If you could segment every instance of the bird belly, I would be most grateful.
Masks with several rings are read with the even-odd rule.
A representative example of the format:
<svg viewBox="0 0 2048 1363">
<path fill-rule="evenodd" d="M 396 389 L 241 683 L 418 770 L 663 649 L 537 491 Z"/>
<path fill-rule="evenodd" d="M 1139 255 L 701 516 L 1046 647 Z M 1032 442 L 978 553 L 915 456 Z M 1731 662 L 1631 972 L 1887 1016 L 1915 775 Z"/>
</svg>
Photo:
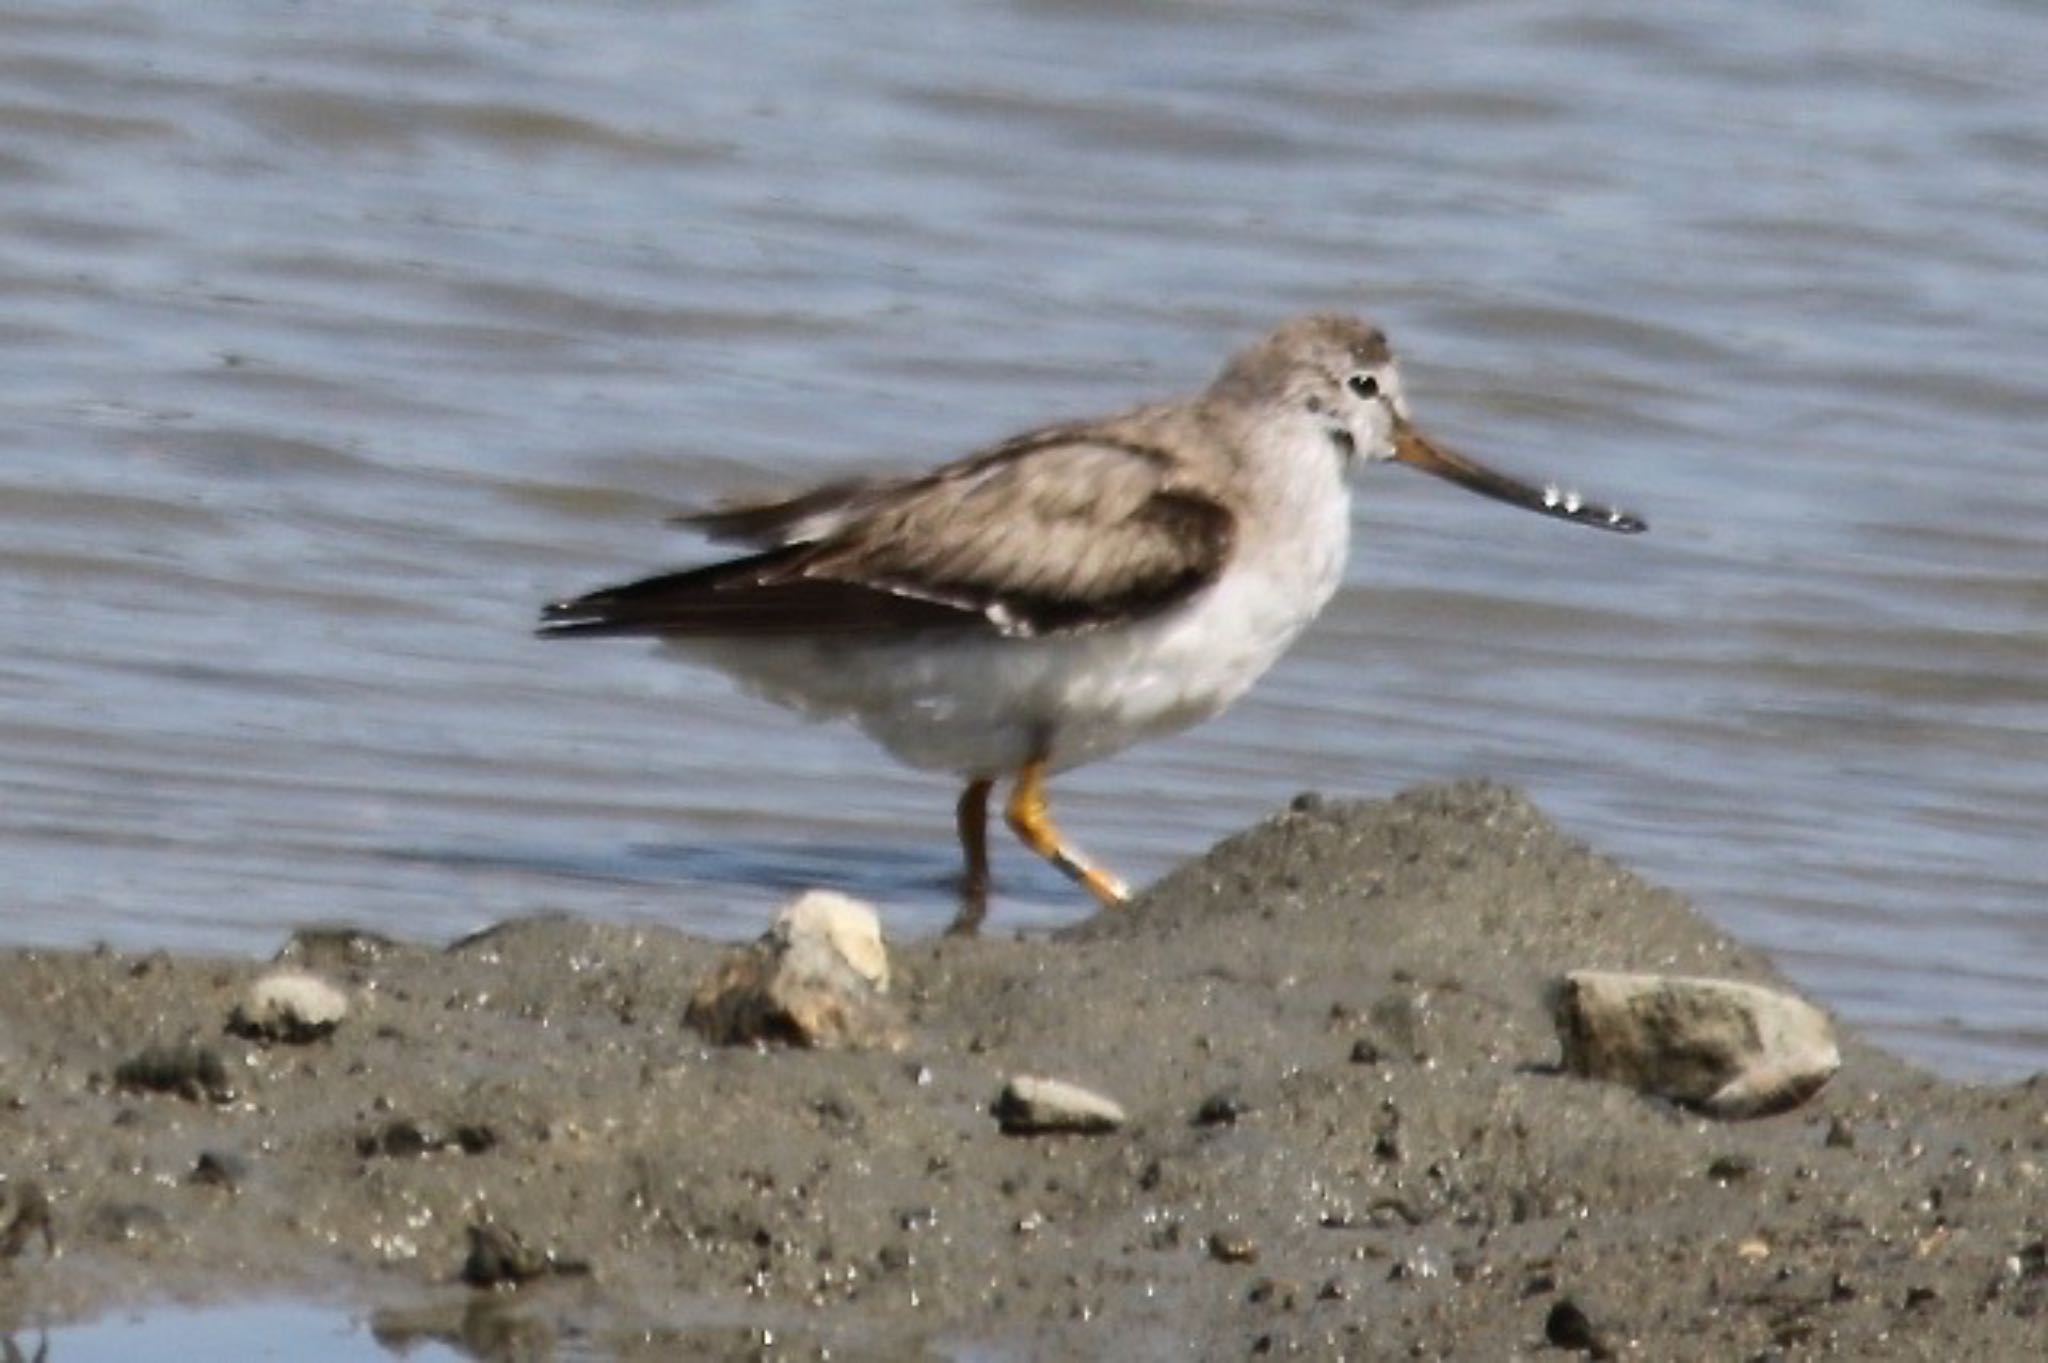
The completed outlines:
<svg viewBox="0 0 2048 1363">
<path fill-rule="evenodd" d="M 1042 756 L 1058 770 L 1105 757 L 1141 740 L 1176 732 L 1221 713 L 1277 661 L 1336 590 L 1343 557 L 1342 546 L 1310 563 L 1296 557 L 1286 572 L 1244 564 L 1177 606 L 1142 620 L 1065 635 L 1015 639 L 983 634 L 928 634 L 889 640 L 854 638 L 684 640 L 671 645 L 724 670 L 757 695 L 818 720 L 848 719 L 906 765 L 971 777 L 1005 775 Z"/>
</svg>

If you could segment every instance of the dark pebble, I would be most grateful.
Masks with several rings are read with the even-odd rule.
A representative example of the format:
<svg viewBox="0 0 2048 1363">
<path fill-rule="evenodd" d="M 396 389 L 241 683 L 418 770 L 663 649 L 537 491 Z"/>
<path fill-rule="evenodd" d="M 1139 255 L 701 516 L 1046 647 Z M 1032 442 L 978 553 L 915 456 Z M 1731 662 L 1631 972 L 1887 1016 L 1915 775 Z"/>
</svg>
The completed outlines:
<svg viewBox="0 0 2048 1363">
<path fill-rule="evenodd" d="M 25 1180 L 0 1180 L 0 1206 L 11 1206 L 12 1214 L 5 1228 L 0 1230 L 0 1259 L 11 1259 L 19 1256 L 33 1237 L 40 1233 L 47 1254 L 54 1255 L 56 1248 L 52 1216 L 47 1196 L 36 1182 Z"/>
<path fill-rule="evenodd" d="M 2048 1238 L 2035 1240 L 2023 1246 L 2015 1255 L 2022 1276 L 2032 1278 L 2048 1276 Z"/>
<path fill-rule="evenodd" d="M 1232 1264 L 1248 1264 L 1258 1262 L 1259 1250 L 1255 1241 L 1238 1233 L 1219 1231 L 1209 1235 L 1206 1244 L 1210 1256 L 1218 1262 Z"/>
<path fill-rule="evenodd" d="M 247 1177 L 250 1165 L 246 1158 L 232 1151 L 206 1150 L 199 1155 L 187 1179 L 189 1183 L 233 1189 L 238 1188 Z"/>
<path fill-rule="evenodd" d="M 220 1055 L 212 1047 L 186 1044 L 167 1046 L 150 1046 L 119 1065 L 113 1074 L 117 1086 L 124 1089 L 171 1093 L 190 1101 L 229 1102 L 235 1097 Z"/>
<path fill-rule="evenodd" d="M 1194 1117 L 1194 1124 L 1198 1126 L 1214 1126 L 1234 1124 L 1251 1110 L 1250 1105 L 1235 1093 L 1225 1091 L 1210 1095 L 1200 1104 Z"/>
<path fill-rule="evenodd" d="M 481 1123 L 465 1123 L 448 1130 L 409 1118 L 396 1118 L 379 1127 L 357 1134 L 356 1151 L 362 1158 L 414 1158 L 453 1149 L 468 1155 L 477 1155 L 495 1148 L 500 1141 L 493 1127 Z"/>
<path fill-rule="evenodd" d="M 466 1123 L 456 1127 L 452 1135 L 453 1143 L 466 1154 L 473 1155 L 484 1153 L 496 1147 L 498 1143 L 498 1137 L 494 1129 L 488 1125 L 479 1123 Z"/>
<path fill-rule="evenodd" d="M 445 1142 L 439 1134 L 410 1119 L 395 1119 L 372 1131 L 359 1134 L 356 1140 L 357 1153 L 363 1157 L 413 1158 L 440 1149 Z"/>
<path fill-rule="evenodd" d="M 1367 1206 L 1367 1213 L 1373 1223 L 1380 1226 L 1390 1225 L 1396 1219 L 1410 1227 L 1418 1227 L 1428 1223 L 1429 1216 L 1406 1199 L 1390 1196 L 1377 1199 Z"/>
<path fill-rule="evenodd" d="M 463 1282 L 476 1287 L 515 1285 L 540 1277 L 548 1271 L 547 1256 L 527 1245 L 517 1233 L 508 1227 L 488 1223 L 470 1226 L 467 1231 L 468 1251 L 461 1273 Z"/>
<path fill-rule="evenodd" d="M 460 1274 L 464 1282 L 475 1287 L 515 1286 L 548 1275 L 581 1275 L 590 1272 L 587 1262 L 560 1258 L 552 1252 L 532 1248 L 513 1228 L 497 1223 L 484 1223 L 468 1227 L 469 1249 Z"/>
<path fill-rule="evenodd" d="M 1554 1347 L 1584 1352 L 1596 1359 L 1612 1358 L 1612 1352 L 1593 1325 L 1585 1311 L 1569 1298 L 1563 1298 L 1552 1307 L 1545 1321 L 1545 1338 Z"/>
<path fill-rule="evenodd" d="M 337 971 L 374 964 L 398 946 L 393 939 L 367 930 L 339 925 L 306 927 L 296 931 L 275 958 L 277 962 L 313 971 Z"/>
<path fill-rule="evenodd" d="M 1248 1291 L 1247 1300 L 1255 1304 L 1271 1304 L 1283 1310 L 1292 1310 L 1296 1308 L 1300 1293 L 1299 1287 L 1294 1283 L 1272 1278 L 1262 1278 Z"/>
<path fill-rule="evenodd" d="M 1756 1161 L 1747 1155 L 1734 1154 L 1717 1157 L 1707 1167 L 1707 1176 L 1711 1179 L 1725 1183 L 1741 1180 L 1756 1172 Z"/>
</svg>

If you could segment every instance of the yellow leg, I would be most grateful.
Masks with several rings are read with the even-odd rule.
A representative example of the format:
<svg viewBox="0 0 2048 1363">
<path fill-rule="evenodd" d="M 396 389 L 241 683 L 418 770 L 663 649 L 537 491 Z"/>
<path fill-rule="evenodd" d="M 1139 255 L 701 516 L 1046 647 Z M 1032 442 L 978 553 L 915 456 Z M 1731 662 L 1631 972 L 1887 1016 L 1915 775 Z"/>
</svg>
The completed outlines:
<svg viewBox="0 0 2048 1363">
<path fill-rule="evenodd" d="M 1128 901 L 1128 891 L 1120 880 L 1105 869 L 1090 864 L 1065 843 L 1050 817 L 1045 790 L 1047 768 L 1043 758 L 1028 763 L 1018 774 L 1006 811 L 1006 822 L 1024 844 L 1091 892 L 1104 907 L 1117 907 Z"/>
<path fill-rule="evenodd" d="M 994 782 L 986 777 L 971 780 L 961 795 L 956 812 L 956 824 L 964 858 L 960 908 L 956 917 L 947 930 L 949 935 L 974 936 L 986 915 L 990 882 L 987 836 L 987 804 Z"/>
</svg>

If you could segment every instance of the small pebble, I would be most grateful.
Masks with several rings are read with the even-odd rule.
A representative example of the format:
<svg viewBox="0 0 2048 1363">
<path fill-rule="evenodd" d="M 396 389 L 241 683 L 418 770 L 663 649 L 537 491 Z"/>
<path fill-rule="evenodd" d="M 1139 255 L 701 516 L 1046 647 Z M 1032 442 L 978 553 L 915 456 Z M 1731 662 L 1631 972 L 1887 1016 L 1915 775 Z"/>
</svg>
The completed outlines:
<svg viewBox="0 0 2048 1363">
<path fill-rule="evenodd" d="M 231 1013 L 226 1027 L 231 1034 L 254 1040 L 302 1045 L 329 1036 L 346 1017 L 350 1005 L 344 991 L 320 977 L 303 970 L 275 970 L 254 981 Z"/>
<path fill-rule="evenodd" d="M 998 1097 L 993 1110 L 1003 1133 L 1012 1135 L 1065 1133 L 1076 1134 L 1102 1134 L 1119 1128 L 1128 1121 L 1124 1109 L 1112 1099 L 1065 1081 L 1021 1074 L 1010 1079 Z"/>
<path fill-rule="evenodd" d="M 1258 1262 L 1259 1250 L 1255 1241 L 1237 1232 L 1218 1231 L 1211 1234 L 1206 1241 L 1207 1249 L 1212 1259 L 1226 1264 L 1249 1264 Z"/>
<path fill-rule="evenodd" d="M 276 959 L 301 970 L 348 970 L 375 964 L 400 949 L 396 940 L 370 930 L 344 925 L 318 925 L 297 929 Z"/>
<path fill-rule="evenodd" d="M 185 1044 L 149 1046 L 116 1067 L 113 1078 L 116 1086 L 123 1089 L 170 1093 L 193 1102 L 208 1100 L 219 1103 L 232 1101 L 235 1095 L 220 1055 L 210 1047 Z"/>
<path fill-rule="evenodd" d="M 186 1181 L 193 1184 L 218 1187 L 234 1190 L 245 1180 L 249 1171 L 249 1161 L 237 1153 L 221 1150 L 206 1150 L 199 1155 Z"/>
<path fill-rule="evenodd" d="M 1295 1310 L 1300 1291 L 1296 1284 L 1273 1278 L 1263 1278 L 1254 1284 L 1247 1295 L 1247 1300 L 1255 1304 L 1270 1304 L 1285 1310 Z"/>
<path fill-rule="evenodd" d="M 886 993 L 889 987 L 889 962 L 881 934 L 879 915 L 871 904 L 834 891 L 814 888 L 795 897 L 778 912 L 770 934 L 786 946 L 809 941 L 819 942 L 878 991 Z"/>
<path fill-rule="evenodd" d="M 540 1277 L 548 1271 L 549 1261 L 545 1254 L 530 1247 L 518 1233 L 509 1227 L 493 1223 L 467 1227 L 468 1251 L 461 1273 L 462 1280 L 475 1288 L 514 1285 Z"/>
<path fill-rule="evenodd" d="M 461 1273 L 462 1281 L 474 1287 L 516 1286 L 546 1275 L 586 1275 L 590 1270 L 587 1262 L 560 1258 L 554 1252 L 534 1249 L 513 1228 L 494 1222 L 487 1222 L 467 1227 L 469 1247 Z"/>
<path fill-rule="evenodd" d="M 1732 1154 L 1717 1157 L 1707 1166 L 1707 1177 L 1723 1184 L 1741 1180 L 1756 1172 L 1756 1161 L 1747 1155 Z"/>
<path fill-rule="evenodd" d="M 727 953 L 698 985 L 685 1009 L 684 1022 L 715 1045 L 766 1045 L 819 1049 L 900 1050 L 909 1042 L 907 1026 L 898 1008 L 887 999 L 889 967 L 876 912 L 871 905 L 828 891 L 810 891 L 787 904 L 761 939 Z"/>
<path fill-rule="evenodd" d="M 1607 1359 L 1613 1356 L 1612 1350 L 1595 1328 L 1585 1311 L 1571 1298 L 1563 1298 L 1552 1307 L 1545 1321 L 1545 1338 L 1553 1347 L 1583 1352 L 1595 1359 Z"/>
<path fill-rule="evenodd" d="M 445 1130 L 437 1125 L 400 1117 L 358 1134 L 355 1145 L 358 1154 L 364 1158 L 415 1158 L 452 1149 L 471 1155 L 481 1154 L 495 1147 L 499 1139 L 495 1130 L 486 1124 L 467 1123 Z"/>
<path fill-rule="evenodd" d="M 31 1180 L 10 1180 L 0 1176 L 0 1216 L 6 1217 L 6 1225 L 0 1231 L 0 1259 L 12 1259 L 19 1256 L 33 1238 L 40 1235 L 47 1255 L 55 1256 L 56 1248 L 52 1217 L 49 1202 L 40 1185 Z"/>
</svg>

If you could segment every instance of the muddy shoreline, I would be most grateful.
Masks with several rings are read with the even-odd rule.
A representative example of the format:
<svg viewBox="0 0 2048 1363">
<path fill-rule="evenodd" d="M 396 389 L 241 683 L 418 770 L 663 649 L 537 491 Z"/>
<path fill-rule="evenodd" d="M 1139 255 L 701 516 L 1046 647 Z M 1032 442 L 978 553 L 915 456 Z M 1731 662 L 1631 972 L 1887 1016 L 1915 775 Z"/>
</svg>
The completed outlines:
<svg viewBox="0 0 2048 1363">
<path fill-rule="evenodd" d="M 544 1357 L 560 1341 L 601 1357 L 1124 1358 L 1610 1356 L 1660 1358 L 2026 1358 L 2048 1331 L 2048 1076 L 2004 1088 L 1948 1084 L 1846 1035 L 1843 1069 L 1817 1097 L 1776 1118 L 1717 1122 L 1616 1087 L 1561 1076 L 1544 990 L 1564 970 L 1595 966 L 1780 982 L 1759 954 L 1728 941 L 1683 902 L 1561 835 L 1515 792 L 1462 784 L 1363 805 L 1307 799 L 1178 870 L 1125 911 L 1031 941 L 988 939 L 891 941 L 891 969 L 912 1039 L 895 1054 L 710 1048 L 680 1022 L 691 992 L 729 946 L 653 928 L 520 919 L 444 948 L 327 931 L 298 934 L 283 957 L 346 987 L 351 1012 L 332 1036 L 296 1046 L 230 1035 L 226 1019 L 267 962 L 34 949 L 0 952 L 0 1231 L 39 1192 L 57 1252 L 30 1233 L 0 1265 L 0 1335 L 140 1302 L 305 1294 L 371 1312 L 389 1343 L 441 1337 L 481 1358 Z M 1019 1072 L 1059 1076 L 1116 1098 L 1132 1120 L 1106 1136 L 1007 1136 L 990 1113 L 1004 1079 Z M 158 1065 L 194 1065 L 189 1084 L 132 1068 L 151 1047 Z"/>
</svg>

